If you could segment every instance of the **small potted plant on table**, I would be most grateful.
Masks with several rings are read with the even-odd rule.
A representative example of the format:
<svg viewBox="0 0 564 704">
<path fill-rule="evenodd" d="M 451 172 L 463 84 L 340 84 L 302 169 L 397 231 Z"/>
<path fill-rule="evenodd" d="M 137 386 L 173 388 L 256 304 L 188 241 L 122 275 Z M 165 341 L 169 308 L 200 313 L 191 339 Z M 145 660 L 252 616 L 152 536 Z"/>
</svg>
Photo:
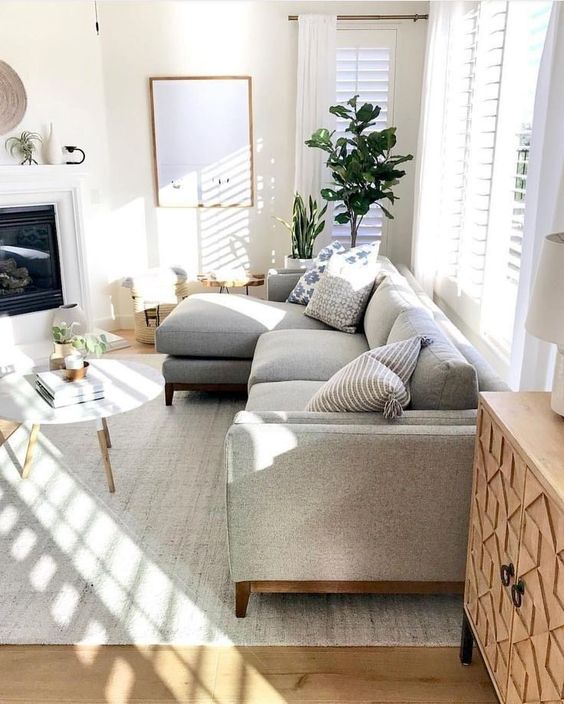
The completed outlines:
<svg viewBox="0 0 564 704">
<path fill-rule="evenodd" d="M 90 353 L 99 356 L 107 351 L 109 347 L 105 334 L 98 336 L 93 334 L 79 335 L 75 333 L 75 330 L 80 324 L 75 322 L 69 324 L 62 322 L 52 327 L 52 334 L 54 350 L 49 359 L 49 367 L 51 370 L 62 369 L 65 367 L 65 358 L 77 353 L 81 353 L 83 357 Z"/>
</svg>

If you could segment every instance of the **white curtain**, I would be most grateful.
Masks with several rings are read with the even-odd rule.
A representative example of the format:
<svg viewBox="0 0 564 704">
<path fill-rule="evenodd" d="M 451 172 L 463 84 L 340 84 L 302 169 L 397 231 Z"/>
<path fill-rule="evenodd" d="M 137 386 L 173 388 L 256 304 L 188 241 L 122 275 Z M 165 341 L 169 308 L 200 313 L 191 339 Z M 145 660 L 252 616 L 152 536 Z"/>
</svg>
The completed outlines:
<svg viewBox="0 0 564 704">
<path fill-rule="evenodd" d="M 304 143 L 319 127 L 334 128 L 334 121 L 327 109 L 335 102 L 336 92 L 336 16 L 324 15 L 301 15 L 298 19 L 298 52 L 296 120 L 295 167 L 294 190 L 306 198 L 310 195 L 321 204 L 320 189 L 324 180 L 324 151 L 308 148 Z M 330 230 L 329 221 L 327 217 L 326 230 Z"/>
<path fill-rule="evenodd" d="M 540 67 L 535 102 L 526 193 L 522 259 L 511 362 L 510 381 L 512 388 L 526 390 L 542 390 L 551 388 L 555 354 L 554 346 L 537 339 L 527 333 L 524 327 L 530 293 L 539 256 L 542 241 L 547 234 L 564 231 L 564 12 L 560 2 L 554 2 Z"/>
<path fill-rule="evenodd" d="M 432 295 L 436 271 L 439 224 L 437 220 L 438 209 L 437 205 L 438 189 L 441 182 L 441 157 L 442 152 L 446 98 L 448 55 L 451 36 L 457 18 L 461 16 L 467 3 L 443 1 L 430 2 L 425 66 L 423 77 L 421 112 L 416 163 L 412 257 L 412 269 L 416 278 L 428 294 Z"/>
</svg>

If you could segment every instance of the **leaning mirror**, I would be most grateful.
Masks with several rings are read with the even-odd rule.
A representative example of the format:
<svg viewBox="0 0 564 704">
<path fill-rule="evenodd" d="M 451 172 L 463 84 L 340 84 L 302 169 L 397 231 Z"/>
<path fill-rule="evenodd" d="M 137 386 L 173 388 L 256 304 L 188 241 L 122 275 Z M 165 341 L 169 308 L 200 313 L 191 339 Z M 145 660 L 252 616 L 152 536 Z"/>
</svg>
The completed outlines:
<svg viewBox="0 0 564 704">
<path fill-rule="evenodd" d="M 251 77 L 182 77 L 158 78 L 150 78 L 153 136 L 155 181 L 158 205 L 166 207 L 251 207 L 253 203 L 252 97 Z"/>
</svg>

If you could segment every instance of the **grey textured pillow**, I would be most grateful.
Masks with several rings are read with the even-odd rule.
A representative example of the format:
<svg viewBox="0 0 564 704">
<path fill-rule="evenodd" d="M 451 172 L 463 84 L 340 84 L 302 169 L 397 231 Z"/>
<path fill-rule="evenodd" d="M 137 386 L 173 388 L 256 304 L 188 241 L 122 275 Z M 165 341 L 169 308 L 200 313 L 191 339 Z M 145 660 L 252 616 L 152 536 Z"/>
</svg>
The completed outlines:
<svg viewBox="0 0 564 704">
<path fill-rule="evenodd" d="M 410 383 L 411 395 L 411 408 L 418 410 L 453 410 L 477 408 L 478 400 L 478 386 L 476 370 L 453 345 L 426 309 L 406 310 L 397 317 L 387 340 L 388 344 L 420 335 L 432 337 L 434 345 L 422 351 Z"/>
<path fill-rule="evenodd" d="M 374 282 L 379 268 L 376 257 L 367 257 L 359 261 L 349 262 L 344 254 L 335 254 L 329 262 L 326 269 L 314 290 L 304 313 L 309 317 L 319 320 L 336 329 L 351 334 L 355 333 L 363 318 L 366 307 L 374 286 Z"/>
<path fill-rule="evenodd" d="M 306 407 L 306 411 L 325 412 L 361 412 L 372 411 L 383 412 L 384 417 L 393 418 L 401 416 L 410 399 L 408 382 L 416 366 L 421 347 L 427 346 L 431 342 L 429 338 L 421 336 L 415 337 L 371 350 L 361 355 L 333 375 L 310 400 Z"/>
</svg>

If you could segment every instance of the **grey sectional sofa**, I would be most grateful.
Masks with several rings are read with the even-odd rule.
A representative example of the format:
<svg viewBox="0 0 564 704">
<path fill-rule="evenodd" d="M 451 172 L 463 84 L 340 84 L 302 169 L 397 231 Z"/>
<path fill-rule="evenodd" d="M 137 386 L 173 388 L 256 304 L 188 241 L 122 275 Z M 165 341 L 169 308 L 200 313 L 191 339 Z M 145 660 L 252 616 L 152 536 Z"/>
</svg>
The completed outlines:
<svg viewBox="0 0 564 704">
<path fill-rule="evenodd" d="M 284 302 L 300 273 L 283 271 L 268 275 L 266 301 L 244 296 L 209 294 L 190 296 L 157 329 L 157 350 L 169 354 L 163 366 L 169 405 L 176 389 L 232 389 L 249 387 L 246 410 L 236 416 L 226 438 L 228 544 L 231 574 L 236 586 L 236 614 L 244 617 L 250 592 L 297 591 L 304 592 L 431 591 L 460 591 L 463 579 L 478 391 L 508 390 L 485 361 L 418 286 L 407 269 L 400 272 L 387 260 L 381 259 L 385 277 L 371 297 L 362 328 L 354 335 L 338 332 L 303 315 L 304 307 Z M 368 349 L 418 334 L 430 335 L 434 343 L 422 350 L 411 384 L 411 405 L 401 418 L 390 422 L 373 413 L 312 413 L 304 410 L 308 400 L 334 372 Z"/>
</svg>

